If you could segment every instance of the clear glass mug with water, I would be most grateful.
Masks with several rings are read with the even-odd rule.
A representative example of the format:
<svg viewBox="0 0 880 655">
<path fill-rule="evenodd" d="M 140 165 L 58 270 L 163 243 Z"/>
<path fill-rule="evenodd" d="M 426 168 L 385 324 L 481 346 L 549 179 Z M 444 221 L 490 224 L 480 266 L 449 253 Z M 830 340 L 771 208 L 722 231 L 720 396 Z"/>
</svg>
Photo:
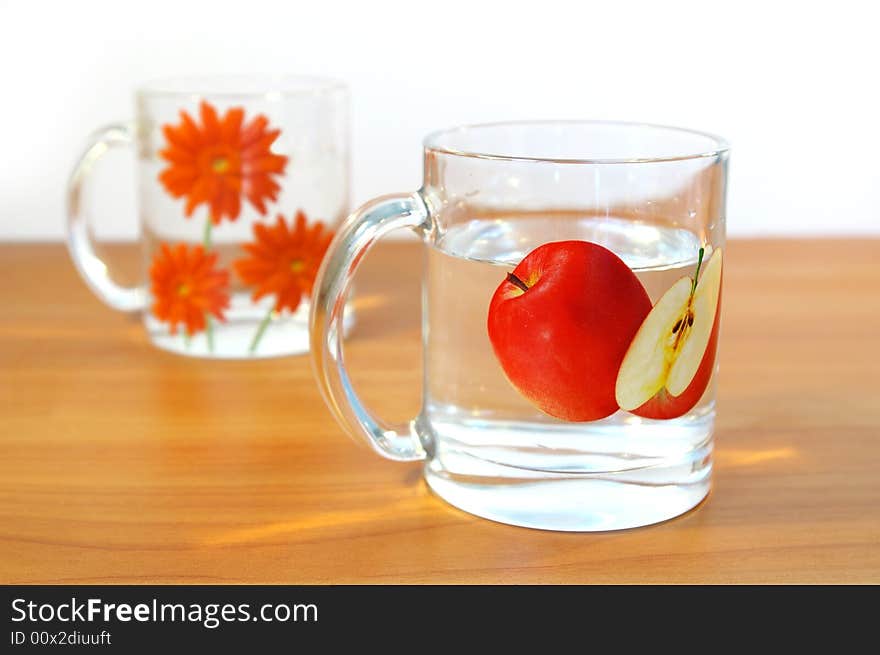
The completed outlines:
<svg viewBox="0 0 880 655">
<path fill-rule="evenodd" d="M 73 172 L 68 191 L 68 247 L 75 266 L 98 297 L 117 310 L 140 312 L 152 344 L 183 355 L 224 358 L 266 357 L 307 351 L 309 300 L 317 270 L 336 227 L 349 211 L 348 91 L 344 85 L 333 80 L 292 76 L 228 76 L 171 79 L 148 84 L 137 90 L 135 121 L 107 126 L 94 134 Z M 91 232 L 92 174 L 103 154 L 116 147 L 135 147 L 142 269 L 139 282 L 130 288 L 114 282 Z"/>
<path fill-rule="evenodd" d="M 416 193 L 383 197 L 361 207 L 341 228 L 319 273 L 311 317 L 312 358 L 323 395 L 341 425 L 393 460 L 424 460 L 426 482 L 442 498 L 461 509 L 496 521 L 535 528 L 576 531 L 613 530 L 650 524 L 681 514 L 698 504 L 710 490 L 728 153 L 725 142 L 705 133 L 652 125 L 594 122 L 537 122 L 470 126 L 431 134 L 424 143 L 424 186 Z M 402 227 L 417 232 L 429 250 L 423 297 L 424 380 L 422 413 L 407 424 L 390 424 L 371 413 L 354 393 L 343 359 L 341 328 L 344 299 L 359 261 L 376 240 Z"/>
</svg>

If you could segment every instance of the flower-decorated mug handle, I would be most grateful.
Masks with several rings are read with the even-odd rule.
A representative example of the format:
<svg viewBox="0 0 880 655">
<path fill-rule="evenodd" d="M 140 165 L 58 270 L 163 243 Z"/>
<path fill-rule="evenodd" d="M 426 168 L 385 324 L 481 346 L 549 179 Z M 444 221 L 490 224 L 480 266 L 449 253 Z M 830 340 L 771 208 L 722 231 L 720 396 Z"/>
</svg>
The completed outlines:
<svg viewBox="0 0 880 655">
<path fill-rule="evenodd" d="M 426 454 L 419 437 L 418 418 L 399 424 L 389 423 L 376 416 L 366 408 L 355 393 L 343 359 L 343 312 L 352 280 L 365 255 L 376 241 L 391 232 L 406 227 L 423 236 L 430 233 L 432 221 L 428 208 L 419 193 L 383 196 L 367 203 L 351 215 L 337 232 L 321 264 L 313 290 L 310 321 L 311 356 L 316 377 L 323 396 L 334 415 L 352 437 L 362 439 L 380 455 L 396 461 L 413 461 L 425 459 Z"/>
<path fill-rule="evenodd" d="M 105 126 L 92 135 L 86 148 L 74 168 L 68 184 L 67 195 L 67 244 L 71 259 L 82 277 L 93 292 L 110 307 L 124 311 L 136 311 L 145 307 L 146 295 L 144 286 L 124 287 L 110 279 L 106 265 L 95 252 L 89 221 L 89 215 L 85 195 L 93 169 L 102 156 L 115 147 L 130 147 L 133 142 L 133 128 L 125 123 Z"/>
</svg>

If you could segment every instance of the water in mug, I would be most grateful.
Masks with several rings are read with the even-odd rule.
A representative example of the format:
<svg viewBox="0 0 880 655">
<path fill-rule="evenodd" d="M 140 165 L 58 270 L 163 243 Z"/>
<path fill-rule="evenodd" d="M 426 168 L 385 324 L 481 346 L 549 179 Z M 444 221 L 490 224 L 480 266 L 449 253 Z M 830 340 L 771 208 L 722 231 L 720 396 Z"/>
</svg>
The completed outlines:
<svg viewBox="0 0 880 655">
<path fill-rule="evenodd" d="M 539 215 L 474 220 L 453 225 L 429 249 L 426 294 L 425 408 L 422 419 L 431 437 L 428 449 L 441 466 L 428 467 L 428 480 L 434 487 L 445 487 L 442 495 L 467 493 L 468 484 L 492 486 L 496 493 L 506 485 L 513 490 L 532 479 L 589 482 L 592 490 L 609 498 L 609 517 L 615 512 L 614 494 L 626 494 L 620 504 L 630 506 L 631 496 L 654 490 L 644 500 L 654 504 L 667 502 L 657 489 L 665 487 L 675 495 L 669 502 L 687 505 L 689 493 L 700 499 L 705 493 L 711 468 L 711 435 L 714 418 L 714 378 L 702 399 L 687 415 L 671 420 L 650 420 L 622 411 L 597 422 L 573 423 L 551 418 L 529 403 L 507 380 L 493 352 L 487 333 L 487 314 L 492 295 L 508 273 L 533 249 L 547 242 L 575 239 L 590 241 L 611 249 L 635 272 L 654 304 L 679 278 L 694 276 L 700 244 L 692 232 L 608 218 Z M 510 521 L 518 503 L 523 507 L 521 524 L 529 525 L 529 513 L 542 502 L 540 494 L 533 489 L 511 497 L 512 508 L 501 518 Z M 461 505 L 480 513 L 479 500 L 458 498 Z M 593 528 L 604 519 L 594 516 L 584 522 Z M 601 512 L 602 503 L 593 501 L 594 512 Z M 633 517 L 614 517 L 624 523 Z"/>
</svg>

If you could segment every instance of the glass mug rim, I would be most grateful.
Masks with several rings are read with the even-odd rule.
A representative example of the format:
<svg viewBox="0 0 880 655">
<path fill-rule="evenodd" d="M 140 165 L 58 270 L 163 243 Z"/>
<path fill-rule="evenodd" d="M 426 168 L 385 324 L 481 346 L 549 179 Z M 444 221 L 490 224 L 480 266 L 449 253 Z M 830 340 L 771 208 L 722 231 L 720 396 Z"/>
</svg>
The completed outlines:
<svg viewBox="0 0 880 655">
<path fill-rule="evenodd" d="M 464 124 L 431 132 L 422 141 L 426 154 L 430 153 L 489 161 L 586 165 L 611 164 L 642 164 L 676 162 L 724 156 L 730 149 L 729 143 L 723 138 L 713 133 L 687 128 L 647 122 L 585 119 L 557 120 L 540 119 L 536 120 L 517 120 Z M 492 131 L 509 133 L 515 130 L 543 130 L 564 130 L 569 134 L 572 130 L 603 129 L 645 133 L 652 132 L 700 140 L 706 144 L 705 148 L 683 148 L 681 152 L 671 151 L 661 155 L 595 156 L 584 154 L 559 156 L 555 155 L 538 155 L 513 152 L 498 152 L 493 149 L 453 144 L 455 137 L 466 141 L 472 132 L 475 136 Z"/>
<path fill-rule="evenodd" d="M 198 99 L 207 96 L 215 98 L 238 99 L 252 99 L 258 97 L 277 100 L 289 98 L 337 93 L 348 94 L 348 84 L 338 79 L 329 77 L 293 74 L 265 74 L 233 74 L 172 76 L 149 80 L 139 85 L 135 92 L 136 98 L 158 97 Z"/>
</svg>

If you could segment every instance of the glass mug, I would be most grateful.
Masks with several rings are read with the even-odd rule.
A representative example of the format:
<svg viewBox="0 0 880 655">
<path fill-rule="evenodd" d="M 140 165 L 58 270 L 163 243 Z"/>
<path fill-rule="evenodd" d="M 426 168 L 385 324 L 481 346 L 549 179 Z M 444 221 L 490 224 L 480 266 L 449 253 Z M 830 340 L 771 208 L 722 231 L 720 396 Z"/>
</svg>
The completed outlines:
<svg viewBox="0 0 880 655">
<path fill-rule="evenodd" d="M 514 525 L 566 531 L 614 530 L 650 524 L 676 516 L 699 504 L 710 489 L 715 408 L 715 379 L 725 222 L 728 146 L 716 136 L 670 127 L 609 122 L 516 122 L 462 127 L 429 135 L 424 142 L 424 182 L 419 192 L 378 198 L 357 210 L 340 229 L 319 272 L 311 316 L 312 359 L 321 390 L 336 419 L 354 436 L 363 438 L 379 454 L 397 461 L 423 460 L 426 482 L 442 499 L 472 514 Z M 405 424 L 389 424 L 371 413 L 355 395 L 343 358 L 341 325 L 346 295 L 359 261 L 376 240 L 403 227 L 419 234 L 428 250 L 423 297 L 424 402 L 419 416 Z"/>
<path fill-rule="evenodd" d="M 94 134 L 72 174 L 68 192 L 68 246 L 74 264 L 95 294 L 114 309 L 141 312 L 149 338 L 157 347 L 185 355 L 225 358 L 266 357 L 307 351 L 309 298 L 317 270 L 335 229 L 349 211 L 348 93 L 344 84 L 321 78 L 249 76 L 182 78 L 147 84 L 136 93 L 136 118 L 132 124 L 109 125 Z M 124 146 L 136 149 L 142 283 L 128 289 L 113 282 L 91 236 L 87 197 L 94 165 L 109 149 Z"/>
</svg>

